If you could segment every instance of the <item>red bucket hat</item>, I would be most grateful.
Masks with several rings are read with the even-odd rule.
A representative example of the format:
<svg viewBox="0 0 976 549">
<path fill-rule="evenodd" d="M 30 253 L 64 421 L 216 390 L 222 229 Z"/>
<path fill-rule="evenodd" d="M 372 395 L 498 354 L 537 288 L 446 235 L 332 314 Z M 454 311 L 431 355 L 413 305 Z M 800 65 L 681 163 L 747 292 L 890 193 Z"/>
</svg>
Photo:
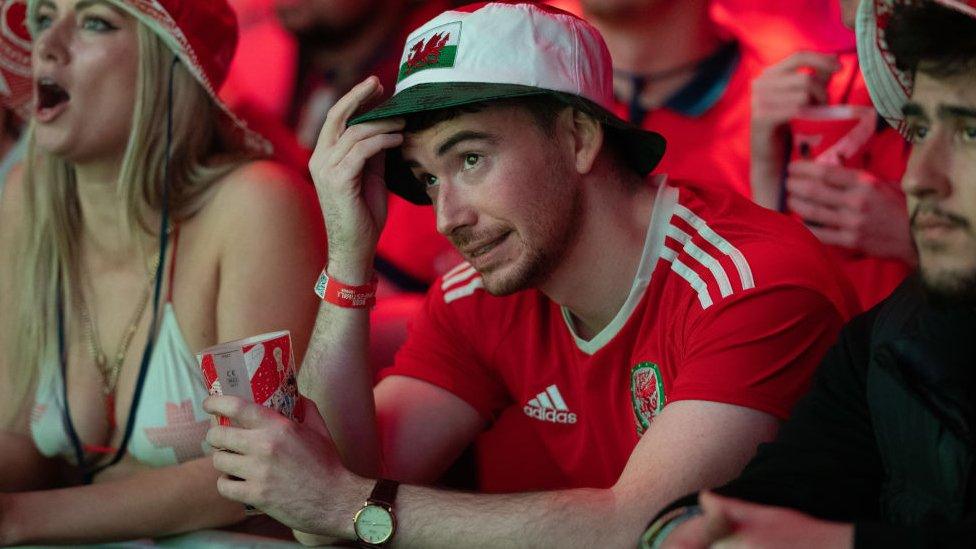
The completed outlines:
<svg viewBox="0 0 976 549">
<path fill-rule="evenodd" d="M 33 91 L 33 83 L 31 77 L 31 37 L 26 25 L 26 4 L 24 0 L 7 0 L 0 7 L 0 103 L 16 112 L 21 117 L 25 119 L 30 116 L 30 103 Z"/>
<path fill-rule="evenodd" d="M 958 12 L 961 16 L 976 19 L 976 0 L 861 0 L 856 22 L 857 34 L 857 47 L 860 66 L 873 102 L 880 114 L 894 127 L 904 134 L 905 130 L 902 108 L 911 95 L 914 86 L 913 75 L 898 69 L 886 38 L 886 31 L 894 6 L 931 1 Z"/>
<path fill-rule="evenodd" d="M 236 14 L 226 0 L 105 0 L 109 3 L 128 13 L 155 32 L 179 58 L 220 109 L 237 142 L 249 151 L 268 156 L 274 151 L 271 143 L 257 132 L 249 128 L 246 123 L 233 112 L 217 93 L 226 79 L 236 48 L 238 37 L 238 26 Z M 8 34 L 19 38 L 19 51 L 7 47 L 8 29 L 24 29 L 24 16 L 30 22 L 39 0 L 26 0 L 26 9 L 19 8 L 25 0 L 0 0 L 3 5 L 3 36 L 0 42 L 0 74 L 6 77 L 14 72 L 8 68 L 8 57 L 22 60 L 22 56 L 9 54 L 23 52 L 25 43 L 27 51 L 26 63 L 29 83 L 30 53 L 29 37 L 24 41 L 24 33 L 12 32 Z M 18 22 L 12 17 L 21 17 Z M 10 12 L 10 21 L 6 16 Z"/>
</svg>

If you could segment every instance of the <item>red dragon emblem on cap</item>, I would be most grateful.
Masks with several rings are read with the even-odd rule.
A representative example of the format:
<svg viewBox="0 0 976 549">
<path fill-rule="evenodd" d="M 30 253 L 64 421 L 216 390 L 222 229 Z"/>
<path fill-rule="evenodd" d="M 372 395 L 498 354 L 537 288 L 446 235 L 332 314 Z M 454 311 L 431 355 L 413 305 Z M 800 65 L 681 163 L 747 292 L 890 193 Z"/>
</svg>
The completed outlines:
<svg viewBox="0 0 976 549">
<path fill-rule="evenodd" d="M 425 41 L 421 39 L 411 48 L 410 53 L 406 62 L 406 71 L 408 74 L 415 71 L 438 62 L 442 51 L 447 44 L 450 37 L 450 33 L 436 33 Z"/>
</svg>

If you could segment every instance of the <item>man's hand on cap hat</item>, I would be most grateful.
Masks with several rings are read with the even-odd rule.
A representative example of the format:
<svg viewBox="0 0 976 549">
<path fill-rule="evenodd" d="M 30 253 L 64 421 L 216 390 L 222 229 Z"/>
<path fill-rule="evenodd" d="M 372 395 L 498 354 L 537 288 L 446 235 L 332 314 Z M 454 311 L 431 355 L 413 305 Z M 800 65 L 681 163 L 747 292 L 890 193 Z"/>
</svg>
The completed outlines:
<svg viewBox="0 0 976 549">
<path fill-rule="evenodd" d="M 392 119 L 369 122 L 347 127 L 348 121 L 361 106 L 379 97 L 383 90 L 377 77 L 369 77 L 344 96 L 330 109 L 309 165 L 323 211 L 328 238 L 329 262 L 329 274 L 347 284 L 363 284 L 369 282 L 371 266 L 375 249 L 387 215 L 387 192 L 384 179 L 383 151 L 401 145 L 403 138 L 401 133 L 404 123 L 402 119 Z"/>
<path fill-rule="evenodd" d="M 808 223 L 812 232 L 824 243 L 858 250 L 875 257 L 894 257 L 910 263 L 915 262 L 915 254 L 908 228 L 909 222 L 904 197 L 893 184 L 880 181 L 873 175 L 865 171 L 811 161 L 794 161 L 789 164 L 786 184 L 788 209 L 794 212 Z"/>
</svg>

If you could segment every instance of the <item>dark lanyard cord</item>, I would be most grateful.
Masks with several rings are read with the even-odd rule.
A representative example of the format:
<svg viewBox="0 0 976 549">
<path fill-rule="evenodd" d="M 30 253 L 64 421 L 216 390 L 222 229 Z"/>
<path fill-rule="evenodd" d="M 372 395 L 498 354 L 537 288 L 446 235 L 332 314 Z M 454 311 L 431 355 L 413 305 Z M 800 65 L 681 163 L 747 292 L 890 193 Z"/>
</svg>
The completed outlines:
<svg viewBox="0 0 976 549">
<path fill-rule="evenodd" d="M 173 110 L 173 93 L 174 69 L 180 58 L 174 56 L 170 69 L 168 82 L 166 140 L 164 171 L 164 180 L 159 237 L 159 259 L 157 268 L 153 302 L 153 310 L 147 342 L 143 352 L 139 372 L 123 438 L 115 455 L 109 463 L 96 467 L 91 463 L 85 463 L 83 446 L 72 421 L 69 406 L 67 388 L 67 354 L 65 342 L 64 317 L 64 310 L 60 290 L 58 294 L 58 334 L 59 354 L 62 378 L 63 418 L 79 467 L 83 472 L 85 484 L 91 484 L 95 476 L 106 469 L 115 465 L 125 456 L 133 430 L 153 351 L 157 329 L 159 306 L 168 238 L 169 209 L 168 204 L 170 182 L 169 173 L 172 140 Z"/>
</svg>

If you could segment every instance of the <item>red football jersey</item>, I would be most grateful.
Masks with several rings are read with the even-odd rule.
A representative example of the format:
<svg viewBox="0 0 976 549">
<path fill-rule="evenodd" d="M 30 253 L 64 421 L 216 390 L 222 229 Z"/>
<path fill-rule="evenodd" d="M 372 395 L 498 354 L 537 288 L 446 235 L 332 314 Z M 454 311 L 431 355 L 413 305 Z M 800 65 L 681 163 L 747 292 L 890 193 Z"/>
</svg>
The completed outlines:
<svg viewBox="0 0 976 549">
<path fill-rule="evenodd" d="M 437 281 L 393 366 L 381 376 L 411 376 L 444 388 L 470 404 L 492 427 L 480 446 L 482 488 L 491 491 L 612 486 L 640 438 L 666 404 L 686 399 L 715 401 L 749 407 L 786 419 L 796 399 L 807 390 L 809 378 L 853 306 L 850 287 L 828 260 L 824 248 L 805 229 L 783 215 L 767 211 L 726 189 L 687 183 L 665 183 L 661 179 L 641 261 L 628 299 L 611 323 L 591 340 L 583 340 L 575 334 L 570 313 L 534 289 L 498 298 L 483 291 L 480 275 L 464 264 Z"/>
</svg>

